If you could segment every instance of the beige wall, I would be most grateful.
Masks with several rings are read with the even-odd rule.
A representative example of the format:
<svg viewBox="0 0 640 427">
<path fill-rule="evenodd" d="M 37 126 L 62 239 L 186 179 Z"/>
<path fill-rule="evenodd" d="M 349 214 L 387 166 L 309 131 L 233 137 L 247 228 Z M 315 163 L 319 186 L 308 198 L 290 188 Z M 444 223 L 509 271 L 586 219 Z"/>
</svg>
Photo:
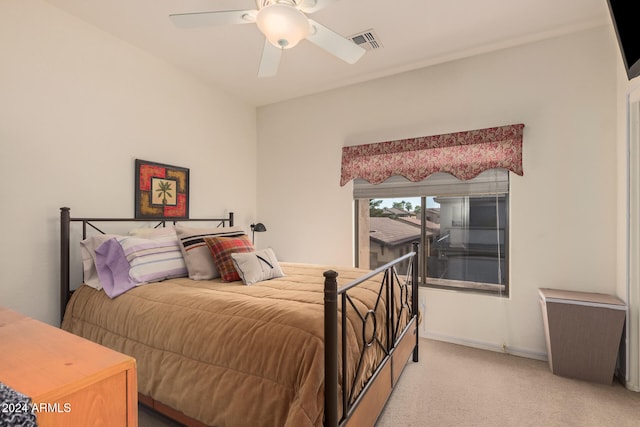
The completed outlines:
<svg viewBox="0 0 640 427">
<path fill-rule="evenodd" d="M 546 353 L 537 289 L 543 286 L 618 294 L 616 271 L 618 241 L 617 230 L 617 178 L 619 174 L 616 144 L 616 40 L 608 28 L 601 27 L 570 35 L 461 60 L 258 109 L 258 216 L 270 230 L 261 236 L 261 245 L 271 245 L 284 260 L 350 265 L 353 257 L 352 186 L 339 187 L 341 150 L 342 146 L 519 123 L 524 123 L 524 177 L 511 176 L 510 225 L 510 276 L 511 294 L 509 299 L 441 290 L 424 290 L 421 295 L 425 318 L 422 334 L 446 340 L 496 349 L 505 344 L 512 353 L 543 358 Z"/>
<path fill-rule="evenodd" d="M 191 217 L 220 216 L 231 210 L 237 212 L 239 225 L 248 226 L 255 212 L 256 153 L 255 108 L 241 103 L 219 90 L 210 88 L 175 68 L 43 2 L 36 0 L 2 0 L 0 4 L 0 189 L 1 201 L 0 217 L 4 230 L 0 254 L 0 304 L 53 324 L 59 321 L 59 238 L 58 224 L 59 206 L 70 206 L 74 216 L 134 216 L 134 158 L 187 167 L 191 170 Z"/>
</svg>

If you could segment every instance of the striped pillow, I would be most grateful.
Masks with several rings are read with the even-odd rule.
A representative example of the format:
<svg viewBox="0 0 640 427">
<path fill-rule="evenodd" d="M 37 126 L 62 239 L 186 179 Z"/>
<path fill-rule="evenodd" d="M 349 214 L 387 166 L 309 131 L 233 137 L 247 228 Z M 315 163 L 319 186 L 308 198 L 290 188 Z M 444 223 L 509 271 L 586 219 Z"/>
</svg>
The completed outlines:
<svg viewBox="0 0 640 427">
<path fill-rule="evenodd" d="M 214 263 L 209 249 L 204 239 L 208 237 L 233 236 L 238 236 L 246 234 L 241 227 L 208 228 L 190 227 L 186 227 L 179 224 L 175 227 L 180 246 L 187 267 L 189 279 L 197 280 L 206 280 L 221 277 Z"/>
<path fill-rule="evenodd" d="M 177 277 L 184 277 L 188 274 L 185 262 L 178 242 L 175 235 L 160 239 L 146 239 L 128 236 L 115 238 L 122 247 L 125 255 L 130 265 L 130 269 L 129 274 L 132 279 L 138 282 L 154 282 Z"/>
<path fill-rule="evenodd" d="M 109 297 L 113 298 L 138 285 L 178 277 L 183 277 L 187 275 L 186 267 L 176 236 L 159 239 L 145 239 L 129 236 L 116 236 L 106 241 L 95 250 L 97 273 L 104 290 Z"/>
<path fill-rule="evenodd" d="M 204 239 L 209 249 L 215 265 L 223 281 L 229 282 L 242 280 L 236 270 L 231 254 L 236 253 L 254 252 L 254 247 L 246 234 L 238 237 L 208 237 Z"/>
</svg>

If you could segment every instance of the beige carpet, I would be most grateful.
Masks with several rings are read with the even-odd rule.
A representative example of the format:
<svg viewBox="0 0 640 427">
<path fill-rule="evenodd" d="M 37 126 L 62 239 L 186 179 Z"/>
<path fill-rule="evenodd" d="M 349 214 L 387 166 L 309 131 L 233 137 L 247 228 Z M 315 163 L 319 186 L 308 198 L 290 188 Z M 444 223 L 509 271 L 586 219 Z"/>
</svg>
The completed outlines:
<svg viewBox="0 0 640 427">
<path fill-rule="evenodd" d="M 640 426 L 640 393 L 631 392 L 619 384 L 605 385 L 560 377 L 552 374 L 546 362 L 534 360 L 421 338 L 420 359 L 418 363 L 409 362 L 376 427 L 471 426 L 573 426 L 588 427 L 615 426 L 619 427 Z M 172 427 L 177 425 L 144 408 L 140 408 L 140 427 Z"/>
<path fill-rule="evenodd" d="M 640 393 L 631 392 L 619 384 L 609 385 L 598 384 L 556 376 L 550 372 L 547 362 L 540 361 L 425 339 L 421 339 L 421 357 L 419 362 L 408 364 L 376 427 L 401 426 L 564 426 L 640 426 Z"/>
</svg>

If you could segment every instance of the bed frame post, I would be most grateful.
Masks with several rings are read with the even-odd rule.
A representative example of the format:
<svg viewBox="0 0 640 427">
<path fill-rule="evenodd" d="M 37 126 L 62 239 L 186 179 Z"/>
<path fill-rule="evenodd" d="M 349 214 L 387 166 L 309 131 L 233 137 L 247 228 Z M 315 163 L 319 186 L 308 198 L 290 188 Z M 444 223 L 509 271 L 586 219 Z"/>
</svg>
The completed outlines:
<svg viewBox="0 0 640 427">
<path fill-rule="evenodd" d="M 415 254 L 413 259 L 412 278 L 412 312 L 416 320 L 416 341 L 413 353 L 413 361 L 418 363 L 419 357 L 419 316 L 418 312 L 419 288 L 418 284 L 419 276 L 419 252 L 420 242 L 413 242 L 413 251 Z"/>
<path fill-rule="evenodd" d="M 338 423 L 338 362 L 337 358 L 338 352 L 338 312 L 337 289 L 337 279 L 338 273 L 332 270 L 324 272 L 324 327 L 325 349 L 325 387 L 324 392 L 325 396 L 324 423 L 324 427 L 337 427 Z"/>
<path fill-rule="evenodd" d="M 69 263 L 70 251 L 69 234 L 70 236 L 70 208 L 66 207 L 60 207 L 60 248 L 61 252 L 60 259 L 60 318 L 61 323 L 64 316 L 67 303 L 69 299 L 70 267 Z"/>
</svg>

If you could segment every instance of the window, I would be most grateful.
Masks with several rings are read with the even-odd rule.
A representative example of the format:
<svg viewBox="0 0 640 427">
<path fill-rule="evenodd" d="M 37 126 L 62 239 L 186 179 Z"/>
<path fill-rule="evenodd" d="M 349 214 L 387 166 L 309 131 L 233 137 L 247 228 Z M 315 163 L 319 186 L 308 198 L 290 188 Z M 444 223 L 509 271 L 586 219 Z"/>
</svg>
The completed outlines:
<svg viewBox="0 0 640 427">
<path fill-rule="evenodd" d="M 396 175 L 380 184 L 374 186 L 363 180 L 355 180 L 354 185 L 354 195 L 357 207 L 356 212 L 358 252 L 358 266 L 374 269 L 412 250 L 412 242 L 419 241 L 422 255 L 420 277 L 423 286 L 496 294 L 504 296 L 508 295 L 508 172 L 503 170 L 487 170 L 472 180 L 461 181 L 448 174 L 437 173 L 416 184 Z"/>
<path fill-rule="evenodd" d="M 508 295 L 508 212 L 509 172 L 522 176 L 522 142 L 524 123 L 504 126 L 343 147 L 340 183 L 341 187 L 353 179 L 354 197 L 356 205 L 356 261 L 360 267 L 375 267 L 408 251 L 413 240 L 420 240 L 422 257 L 420 276 L 424 285 Z M 418 209 L 408 205 L 405 198 L 420 198 Z M 386 199 L 399 199 L 400 206 L 384 206 Z"/>
</svg>

